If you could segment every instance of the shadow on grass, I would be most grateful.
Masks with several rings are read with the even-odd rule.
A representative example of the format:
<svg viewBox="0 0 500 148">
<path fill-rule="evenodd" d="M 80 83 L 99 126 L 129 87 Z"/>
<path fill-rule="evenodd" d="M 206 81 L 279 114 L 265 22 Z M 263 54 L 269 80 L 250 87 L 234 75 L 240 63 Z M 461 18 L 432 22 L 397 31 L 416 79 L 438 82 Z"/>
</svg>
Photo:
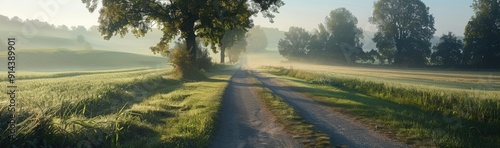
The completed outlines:
<svg viewBox="0 0 500 148">
<path fill-rule="evenodd" d="M 112 90 L 108 90 L 99 96 L 94 96 L 94 98 L 84 99 L 86 100 L 76 106 L 73 110 L 68 105 L 68 109 L 63 109 L 59 110 L 59 114 L 64 114 L 69 111 L 80 112 L 84 113 L 84 116 L 90 118 L 98 116 L 105 116 L 113 114 L 123 110 L 129 109 L 132 105 L 140 103 L 145 99 L 158 94 L 168 93 L 175 90 L 180 88 L 182 84 L 179 80 L 169 79 L 157 79 L 143 82 L 139 82 L 131 84 L 126 84 L 118 87 Z"/>
</svg>

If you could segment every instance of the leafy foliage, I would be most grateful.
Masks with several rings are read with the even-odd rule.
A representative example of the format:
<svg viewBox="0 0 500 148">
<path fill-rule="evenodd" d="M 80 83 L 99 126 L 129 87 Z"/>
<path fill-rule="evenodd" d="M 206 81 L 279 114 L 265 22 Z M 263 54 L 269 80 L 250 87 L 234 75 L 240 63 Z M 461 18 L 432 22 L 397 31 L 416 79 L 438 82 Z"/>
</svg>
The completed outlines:
<svg viewBox="0 0 500 148">
<path fill-rule="evenodd" d="M 296 27 L 290 27 L 288 32 L 285 33 L 285 38 L 280 40 L 278 43 L 278 47 L 279 53 L 289 60 L 297 60 L 304 57 L 307 53 L 307 48 L 306 48 L 309 42 L 311 36 L 310 35 L 304 28 Z"/>
<path fill-rule="evenodd" d="M 475 13 L 466 26 L 465 30 L 464 47 L 465 62 L 470 65 L 474 66 L 483 67 L 500 67 L 498 63 L 500 63 L 500 2 L 497 0 L 474 0 L 472 7 Z"/>
<path fill-rule="evenodd" d="M 356 57 L 353 49 L 348 47 L 358 48 L 358 49 L 362 47 L 360 40 L 363 37 L 361 28 L 356 27 L 357 19 L 351 12 L 344 8 L 339 8 L 331 11 L 324 24 L 319 24 L 317 30 L 315 30 L 313 34 L 310 34 L 302 28 L 292 27 L 290 28 L 289 32 L 285 33 L 285 38 L 278 42 L 280 54 L 291 60 L 308 59 L 318 62 L 342 62 L 340 63 L 351 62 L 348 57 Z"/>
<path fill-rule="evenodd" d="M 331 34 L 330 40 L 335 45 L 339 45 L 342 43 L 357 47 L 362 47 L 363 45 L 360 41 L 363 37 L 363 32 L 361 28 L 356 27 L 356 26 L 358 22 L 357 18 L 348 10 L 344 8 L 339 8 L 330 12 L 330 14 L 326 19 L 325 25 Z"/>
<path fill-rule="evenodd" d="M 435 31 L 434 24 L 434 17 L 429 14 L 429 8 L 420 0 L 408 0 L 404 1 L 398 0 L 378 0 L 374 5 L 373 17 L 370 18 L 370 22 L 378 27 L 378 31 L 375 35 L 373 41 L 376 42 L 378 48 L 384 50 L 382 53 L 389 61 L 394 57 L 394 64 L 405 65 L 423 65 L 427 63 L 427 58 L 431 55 L 430 45 L 431 47 L 430 39 L 432 38 Z M 393 57 L 392 53 L 392 49 L 395 49 L 395 53 Z"/>
<path fill-rule="evenodd" d="M 309 51 L 308 53 L 310 58 L 315 59 L 317 60 L 315 61 L 327 61 L 333 59 L 332 54 L 333 56 L 332 50 L 328 50 L 332 48 L 331 42 L 329 42 L 330 34 L 330 32 L 328 32 L 323 24 L 319 24 L 317 29 L 314 32 L 311 37 L 311 40 L 309 41 L 309 45 L 308 47 Z"/>
<path fill-rule="evenodd" d="M 435 51 L 432 55 L 431 57 L 432 63 L 440 65 L 451 66 L 455 66 L 460 65 L 463 57 L 462 52 L 463 44 L 461 40 L 457 39 L 457 38 L 453 33 L 449 32 L 447 35 L 443 35 L 440 39 L 441 41 L 438 45 L 433 47 Z"/>
<path fill-rule="evenodd" d="M 246 39 L 246 31 L 244 30 L 227 30 L 222 39 L 222 45 L 220 46 L 221 52 L 221 59 L 220 63 L 224 63 L 225 61 L 225 53 L 227 52 L 229 55 L 230 62 L 232 63 L 236 62 L 239 57 L 240 53 L 245 51 L 246 49 L 247 44 Z M 228 51 L 225 50 L 229 48 L 230 50 Z"/>
</svg>

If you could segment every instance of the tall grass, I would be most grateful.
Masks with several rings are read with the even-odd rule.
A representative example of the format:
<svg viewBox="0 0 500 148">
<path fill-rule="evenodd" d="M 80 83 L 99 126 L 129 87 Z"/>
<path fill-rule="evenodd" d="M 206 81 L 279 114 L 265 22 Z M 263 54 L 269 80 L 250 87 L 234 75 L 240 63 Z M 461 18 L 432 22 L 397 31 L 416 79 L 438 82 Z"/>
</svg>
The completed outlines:
<svg viewBox="0 0 500 148">
<path fill-rule="evenodd" d="M 208 81 L 192 82 L 184 82 L 171 76 L 171 70 L 161 69 L 153 69 L 149 70 L 140 69 L 132 70 L 90 73 L 48 74 L 41 74 L 33 76 L 25 76 L 32 79 L 19 80 L 15 83 L 18 85 L 16 113 L 18 117 L 16 126 L 18 139 L 14 141 L 8 140 L 8 125 L 4 122 L 0 123 L 0 145 L 10 147 L 114 147 L 194 147 L 204 146 L 208 144 L 212 129 L 215 125 L 215 121 L 223 91 L 233 70 L 220 71 L 209 73 Z M 8 121 L 11 112 L 7 111 L 8 102 L 3 100 L 0 104 L 0 121 Z M 0 87 L 6 87 L 8 82 L 1 82 Z"/>
</svg>

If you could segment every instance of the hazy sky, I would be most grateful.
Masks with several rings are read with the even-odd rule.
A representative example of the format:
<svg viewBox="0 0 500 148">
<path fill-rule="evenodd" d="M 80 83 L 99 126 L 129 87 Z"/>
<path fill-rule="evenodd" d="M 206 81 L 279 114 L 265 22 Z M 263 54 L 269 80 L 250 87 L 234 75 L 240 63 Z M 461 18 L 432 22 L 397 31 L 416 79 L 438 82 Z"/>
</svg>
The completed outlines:
<svg viewBox="0 0 500 148">
<path fill-rule="evenodd" d="M 374 31 L 375 27 L 367 22 L 372 13 L 374 0 L 283 0 L 287 4 L 279 9 L 280 13 L 275 17 L 275 23 L 271 24 L 268 19 L 264 18 L 260 15 L 254 19 L 254 23 L 261 26 L 277 28 L 286 32 L 290 26 L 297 26 L 305 28 L 311 32 L 319 23 L 323 23 L 330 11 L 340 7 L 345 7 L 357 17 L 359 22 L 358 26 L 366 30 Z M 88 28 L 93 25 L 97 25 L 98 12 L 90 14 L 80 0 L 0 0 L 0 14 L 10 17 L 17 16 L 23 19 L 37 19 L 44 20 L 56 25 L 63 25 L 71 26 L 82 25 Z M 422 0 L 430 9 L 430 13 L 434 15 L 435 19 L 436 35 L 439 36 L 446 32 L 451 31 L 458 35 L 463 36 L 464 28 L 473 13 L 470 7 L 472 0 Z"/>
</svg>

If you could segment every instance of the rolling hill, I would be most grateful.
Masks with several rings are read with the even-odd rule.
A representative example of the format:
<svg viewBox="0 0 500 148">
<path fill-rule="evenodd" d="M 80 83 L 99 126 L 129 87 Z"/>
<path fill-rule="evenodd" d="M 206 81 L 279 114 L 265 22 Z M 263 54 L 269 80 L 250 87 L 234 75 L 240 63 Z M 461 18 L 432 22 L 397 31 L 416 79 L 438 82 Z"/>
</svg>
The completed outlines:
<svg viewBox="0 0 500 148">
<path fill-rule="evenodd" d="M 96 70 L 102 70 L 119 69 L 130 68 L 149 67 L 151 68 L 166 67 L 166 58 L 160 57 L 143 55 L 128 53 L 110 51 L 96 50 L 80 50 L 58 49 L 18 49 L 16 52 L 16 71 L 73 71 Z M 0 59 L 6 59 L 7 54 L 6 51 L 0 51 Z M 6 62 L 1 62 L 0 67 L 4 67 L 3 70 L 7 70 Z"/>
</svg>

